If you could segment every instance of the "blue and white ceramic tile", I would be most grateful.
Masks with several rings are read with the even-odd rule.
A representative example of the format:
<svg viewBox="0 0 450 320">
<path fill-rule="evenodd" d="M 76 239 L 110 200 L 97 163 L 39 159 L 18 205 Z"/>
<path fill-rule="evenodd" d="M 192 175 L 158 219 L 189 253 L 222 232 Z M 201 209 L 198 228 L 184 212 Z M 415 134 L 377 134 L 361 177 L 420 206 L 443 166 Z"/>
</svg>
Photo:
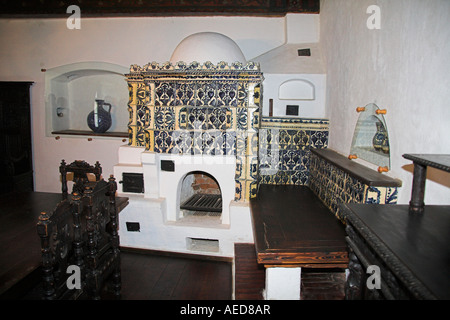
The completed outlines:
<svg viewBox="0 0 450 320">
<path fill-rule="evenodd" d="M 304 185 L 309 183 L 309 150 L 316 145 L 326 147 L 328 143 L 328 120 L 311 119 L 271 118 L 262 118 L 262 127 L 259 131 L 260 140 L 259 141 L 260 172 L 262 182 L 289 184 Z M 284 171 L 286 174 L 275 172 L 273 170 Z M 265 175 L 273 175 L 273 178 L 266 178 Z M 289 180 L 286 176 L 290 176 Z"/>
<path fill-rule="evenodd" d="M 155 129 L 160 130 L 174 130 L 176 121 L 174 108 L 172 107 L 156 107 L 155 110 Z"/>
<path fill-rule="evenodd" d="M 397 201 L 397 188 L 383 187 L 377 187 L 369 186 L 330 163 L 315 154 L 311 153 L 310 162 L 310 175 L 309 186 L 312 191 L 334 212 L 337 217 L 341 218 L 340 214 L 339 203 L 365 203 L 388 204 L 395 204 Z"/>
</svg>

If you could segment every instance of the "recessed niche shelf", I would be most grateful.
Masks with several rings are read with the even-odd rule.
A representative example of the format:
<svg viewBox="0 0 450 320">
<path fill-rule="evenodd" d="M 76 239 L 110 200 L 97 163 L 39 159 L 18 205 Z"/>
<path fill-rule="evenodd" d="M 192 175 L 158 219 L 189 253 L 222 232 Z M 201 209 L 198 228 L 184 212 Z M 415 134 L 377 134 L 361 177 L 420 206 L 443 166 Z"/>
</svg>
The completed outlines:
<svg viewBox="0 0 450 320">
<path fill-rule="evenodd" d="M 84 130 L 61 130 L 59 131 L 53 131 L 52 134 L 57 135 L 64 135 L 85 136 L 96 136 L 109 137 L 128 138 L 128 133 L 126 132 L 108 132 L 108 131 L 104 133 L 96 133 L 92 131 Z"/>
<path fill-rule="evenodd" d="M 390 169 L 390 147 L 387 126 L 383 114 L 386 114 L 386 110 L 378 108 L 377 104 L 372 103 L 362 107 L 357 108 L 359 116 L 355 129 L 350 154 L 350 158 L 359 158 L 379 166 L 379 170 L 386 170 Z"/>
<path fill-rule="evenodd" d="M 129 114 L 127 105 L 128 101 L 128 89 L 125 79 L 128 68 L 119 65 L 103 62 L 81 62 L 61 66 L 45 70 L 46 123 L 46 135 L 92 136 L 110 138 L 128 138 L 128 126 Z M 111 127 L 104 133 L 95 133 L 88 127 L 87 116 L 94 108 L 95 99 L 101 99 L 111 104 Z"/>
<path fill-rule="evenodd" d="M 279 100 L 315 100 L 315 88 L 314 84 L 309 81 L 302 79 L 289 79 L 281 84 L 279 88 Z"/>
</svg>

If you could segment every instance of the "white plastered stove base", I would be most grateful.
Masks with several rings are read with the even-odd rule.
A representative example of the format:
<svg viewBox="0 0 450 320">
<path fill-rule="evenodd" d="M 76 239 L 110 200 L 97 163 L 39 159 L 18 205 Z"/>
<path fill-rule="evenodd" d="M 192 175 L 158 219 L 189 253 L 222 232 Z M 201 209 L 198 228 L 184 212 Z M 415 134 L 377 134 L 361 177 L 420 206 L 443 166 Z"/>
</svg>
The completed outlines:
<svg viewBox="0 0 450 320">
<path fill-rule="evenodd" d="M 227 257 L 234 258 L 234 243 L 253 243 L 253 235 L 249 202 L 234 202 L 234 193 L 235 157 L 231 156 L 177 155 L 153 153 L 139 147 L 121 146 L 119 150 L 119 162 L 114 168 L 114 174 L 117 180 L 121 181 L 123 172 L 138 173 L 143 173 L 145 192 L 141 194 L 123 192 L 122 185 L 118 183 L 118 195 L 129 197 L 129 204 L 119 213 L 119 233 L 121 246 L 125 247 Z M 219 184 L 223 200 L 222 213 L 219 219 L 215 218 L 199 220 L 184 218 L 179 208 L 181 184 L 185 176 L 193 171 L 200 171 L 205 172 L 213 176 Z M 161 171 L 161 160 L 172 161 L 174 166 L 174 171 Z M 126 223 L 133 223 L 135 227 L 129 231 Z"/>
</svg>

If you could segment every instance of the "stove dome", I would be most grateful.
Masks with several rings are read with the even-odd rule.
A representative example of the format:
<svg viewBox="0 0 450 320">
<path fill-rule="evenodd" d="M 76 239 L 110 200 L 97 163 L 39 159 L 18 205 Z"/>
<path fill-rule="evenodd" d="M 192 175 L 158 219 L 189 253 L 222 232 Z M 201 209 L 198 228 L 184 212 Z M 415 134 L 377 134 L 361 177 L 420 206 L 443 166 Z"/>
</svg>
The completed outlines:
<svg viewBox="0 0 450 320">
<path fill-rule="evenodd" d="M 229 63 L 238 62 L 245 63 L 246 60 L 238 45 L 231 39 L 223 34 L 212 32 L 199 32 L 191 35 L 182 40 L 175 49 L 171 57 L 170 61 L 173 65 L 180 61 L 188 63 L 195 61 L 201 63 L 209 61 L 216 64 L 222 61 Z"/>
</svg>

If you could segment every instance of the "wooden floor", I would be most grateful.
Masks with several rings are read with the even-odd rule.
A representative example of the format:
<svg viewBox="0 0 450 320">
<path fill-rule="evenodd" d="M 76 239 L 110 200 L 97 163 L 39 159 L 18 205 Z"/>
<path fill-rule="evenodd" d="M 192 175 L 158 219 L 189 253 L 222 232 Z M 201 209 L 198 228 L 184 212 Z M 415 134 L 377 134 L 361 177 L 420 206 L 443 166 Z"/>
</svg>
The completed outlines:
<svg viewBox="0 0 450 320">
<path fill-rule="evenodd" d="M 344 288 L 346 279 L 344 270 L 337 269 L 329 270 L 323 269 L 319 270 L 315 269 L 302 269 L 301 278 L 302 276 L 300 296 L 301 294 L 301 300 L 344 300 L 345 296 Z"/>
<path fill-rule="evenodd" d="M 220 261 L 189 258 L 170 255 L 133 252 L 122 250 L 121 254 L 122 282 L 122 300 L 232 300 L 232 263 L 228 261 Z M 264 269 L 255 262 L 253 246 L 243 245 L 236 252 L 235 266 L 236 270 L 235 300 L 261 300 L 264 287 Z M 344 296 L 343 286 L 345 280 L 344 273 L 339 271 L 311 272 L 302 269 L 302 275 L 301 300 L 342 300 Z M 39 289 L 34 289 L 20 299 L 30 300 L 40 299 Z M 102 298 L 107 299 L 113 298 L 106 293 Z"/>
<path fill-rule="evenodd" d="M 232 293 L 232 263 L 228 262 L 194 259 L 179 257 L 138 253 L 121 252 L 122 266 L 122 300 L 129 300 L 227 300 L 231 299 Z"/>
</svg>

